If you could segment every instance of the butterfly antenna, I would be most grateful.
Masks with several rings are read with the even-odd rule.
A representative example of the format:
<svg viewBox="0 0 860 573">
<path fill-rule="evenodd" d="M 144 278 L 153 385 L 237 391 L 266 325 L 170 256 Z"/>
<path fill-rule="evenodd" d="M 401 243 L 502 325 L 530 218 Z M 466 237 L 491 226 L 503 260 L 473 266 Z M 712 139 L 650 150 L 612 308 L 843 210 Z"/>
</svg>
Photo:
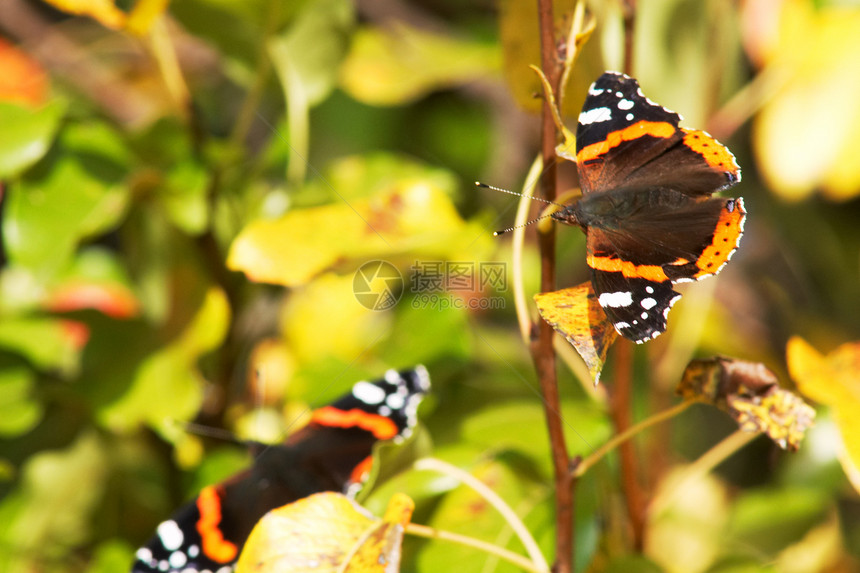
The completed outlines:
<svg viewBox="0 0 860 573">
<path fill-rule="evenodd" d="M 174 419 L 170 419 L 170 423 L 181 428 L 184 431 L 196 435 L 222 440 L 229 443 L 241 444 L 243 441 L 237 437 L 235 433 L 223 429 L 192 422 Z"/>
<path fill-rule="evenodd" d="M 498 231 L 493 232 L 493 236 L 499 236 L 517 229 L 523 228 L 536 222 L 553 216 L 549 214 L 530 220 L 523 224 L 512 227 Z"/>
<path fill-rule="evenodd" d="M 520 197 L 525 197 L 532 200 L 543 202 L 549 204 L 558 206 L 563 208 L 564 205 L 551 201 L 538 197 L 523 194 L 498 187 L 475 181 L 475 186 L 490 189 L 496 191 L 513 195 Z"/>
</svg>

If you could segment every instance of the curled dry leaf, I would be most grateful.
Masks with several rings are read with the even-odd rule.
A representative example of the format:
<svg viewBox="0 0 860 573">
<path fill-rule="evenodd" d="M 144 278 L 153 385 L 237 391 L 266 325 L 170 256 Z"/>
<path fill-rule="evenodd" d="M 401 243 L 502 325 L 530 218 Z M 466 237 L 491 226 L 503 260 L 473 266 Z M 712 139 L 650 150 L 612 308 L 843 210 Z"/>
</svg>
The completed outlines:
<svg viewBox="0 0 860 573">
<path fill-rule="evenodd" d="M 596 385 L 605 362 L 608 349 L 619 335 L 606 316 L 595 295 L 591 283 L 587 282 L 577 286 L 552 292 L 535 294 L 534 298 L 542 318 L 571 343 L 587 365 Z"/>
<path fill-rule="evenodd" d="M 685 400 L 706 402 L 728 413 L 736 420 L 742 430 L 765 433 L 784 449 L 796 450 L 805 432 L 814 423 L 815 411 L 797 395 L 780 387 L 776 375 L 762 364 L 722 357 L 693 360 L 687 367 L 676 390 Z"/>
</svg>

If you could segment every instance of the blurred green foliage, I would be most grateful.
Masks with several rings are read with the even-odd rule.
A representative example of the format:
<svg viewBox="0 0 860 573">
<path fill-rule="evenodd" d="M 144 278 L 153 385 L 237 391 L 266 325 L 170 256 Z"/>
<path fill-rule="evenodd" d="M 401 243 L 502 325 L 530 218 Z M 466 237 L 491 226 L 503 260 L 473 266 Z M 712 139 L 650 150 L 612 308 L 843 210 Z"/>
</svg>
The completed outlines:
<svg viewBox="0 0 860 573">
<path fill-rule="evenodd" d="M 72 16 L 35 0 L 7 0 L 0 12 L 0 65 L 10 76 L 0 87 L 0 175 L 3 179 L 0 286 L 0 571 L 103 572 L 126 570 L 135 549 L 179 503 L 249 462 L 242 448 L 187 432 L 186 422 L 227 429 L 248 438 L 283 434 L 301 410 L 325 403 L 362 378 L 423 361 L 435 386 L 422 415 L 435 456 L 465 468 L 490 485 L 519 513 L 549 558 L 554 554 L 552 474 L 539 394 L 527 348 L 516 325 L 510 243 L 490 234 L 513 221 L 515 199 L 471 186 L 475 178 L 518 189 L 537 149 L 536 80 L 527 68 L 538 56 L 533 2 L 463 3 L 446 0 L 411 2 L 176 0 L 161 14 L 155 1 L 133 3 L 158 15 L 123 31 L 124 14 Z M 749 219 L 740 250 L 720 278 L 690 286 L 670 317 L 668 333 L 636 352 L 634 409 L 637 419 L 671 405 L 674 385 L 691 357 L 719 353 L 766 363 L 788 384 L 784 344 L 797 333 L 824 350 L 860 338 L 860 242 L 855 127 L 840 130 L 839 164 L 805 165 L 811 150 L 791 156 L 803 185 L 783 181 L 779 150 L 832 148 L 829 125 L 857 120 L 856 97 L 826 98 L 843 84 L 817 80 L 828 70 L 837 76 L 846 53 L 857 67 L 858 8 L 823 1 L 638 0 L 633 71 L 651 97 L 711 131 L 738 155 Z M 576 557 L 577 571 L 848 571 L 860 568 L 860 504 L 838 462 L 839 427 L 822 410 L 819 423 L 795 455 L 759 439 L 649 517 L 645 554 L 632 554 L 615 458 L 594 467 L 577 485 Z M 411 471 L 380 484 L 366 502 L 378 510 L 398 488 L 416 499 L 415 522 L 460 531 L 522 551 L 502 518 L 449 478 Z M 727 417 L 702 405 L 638 438 L 643 488 L 653 496 L 670 486 L 673 474 L 734 430 Z M 612 435 L 607 403 L 614 367 L 611 351 L 602 386 L 594 390 L 570 348 L 561 348 L 560 382 L 570 453 L 586 456 Z M 621 2 L 591 2 L 598 26 L 575 71 L 565 112 L 572 123 L 589 83 L 604 69 L 621 68 Z M 407 538 L 404 570 L 513 571 L 479 551 Z M 353 296 L 355 270 L 372 260 L 388 260 L 404 279 L 398 304 L 384 312 L 368 309 Z M 436 264 L 505 264 L 504 280 L 466 288 L 418 290 L 414 277 Z M 580 232 L 559 230 L 559 287 L 587 280 Z M 824 33 L 839 20 L 839 48 L 785 56 L 794 37 Z M 536 251 L 529 242 L 521 275 L 529 300 L 539 284 Z M 557 2 L 559 31 L 568 23 L 570 3 Z M 573 186 L 571 165 L 560 165 L 562 185 Z M 860 388 L 860 375 L 849 369 L 845 387 Z M 31 87 L 41 75 L 48 79 L 44 92 Z"/>
</svg>

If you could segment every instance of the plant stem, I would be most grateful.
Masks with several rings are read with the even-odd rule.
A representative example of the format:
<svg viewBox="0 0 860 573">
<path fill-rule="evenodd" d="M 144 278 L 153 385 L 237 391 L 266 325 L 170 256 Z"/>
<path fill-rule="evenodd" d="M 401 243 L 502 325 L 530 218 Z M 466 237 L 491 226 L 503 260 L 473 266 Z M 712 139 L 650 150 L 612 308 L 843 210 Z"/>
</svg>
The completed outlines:
<svg viewBox="0 0 860 573">
<path fill-rule="evenodd" d="M 267 7 L 268 12 L 262 35 L 259 41 L 257 56 L 257 66 L 254 74 L 254 78 L 243 100 L 230 134 L 230 142 L 237 147 L 241 147 L 244 143 L 260 104 L 272 68 L 268 48 L 268 41 L 273 36 L 281 22 L 281 3 L 276 0 L 271 0 Z"/>
<path fill-rule="evenodd" d="M 537 325 L 537 338 L 533 342 L 531 350 L 543 396 L 554 469 L 556 508 L 556 560 L 554 568 L 555 573 L 571 573 L 574 547 L 573 528 L 573 490 L 570 473 L 570 460 L 565 440 L 560 412 L 552 327 L 541 319 Z M 553 92 L 557 94 L 560 80 L 561 64 L 558 57 L 555 37 L 552 0 L 538 0 L 541 52 L 541 67 Z M 550 100 L 546 96 L 543 102 L 542 119 L 541 156 L 544 169 L 541 175 L 540 188 L 544 198 L 553 202 L 556 196 L 557 177 L 555 148 L 558 141 Z M 541 265 L 541 292 L 555 291 L 555 235 L 553 229 L 538 234 Z"/>
<path fill-rule="evenodd" d="M 526 300 L 522 259 L 524 250 L 526 228 L 525 224 L 528 219 L 529 208 L 533 202 L 530 198 L 534 191 L 534 183 L 540 175 L 542 167 L 541 159 L 537 158 L 533 163 L 527 174 L 515 218 L 512 242 L 512 263 L 513 289 L 516 312 L 521 335 L 524 343 L 528 344 L 530 339 L 531 321 Z"/>
<path fill-rule="evenodd" d="M 505 560 L 531 573 L 543 573 L 548 569 L 541 569 L 524 557 L 494 544 L 471 537 L 414 523 L 408 523 L 405 528 L 405 533 L 430 539 L 441 539 L 477 549 Z"/>
<path fill-rule="evenodd" d="M 505 519 L 523 544 L 537 571 L 549 571 L 549 567 L 536 542 L 517 514 L 491 489 L 475 477 L 459 468 L 435 458 L 422 458 L 414 463 L 413 467 L 417 470 L 427 470 L 436 471 L 453 477 L 474 490 L 497 510 Z"/>
<path fill-rule="evenodd" d="M 180 68 L 175 48 L 166 25 L 164 17 L 158 17 L 152 24 L 149 34 L 149 41 L 151 53 L 155 59 L 170 98 L 177 113 L 185 122 L 189 120 L 189 104 L 190 98 L 188 88 Z"/>
<path fill-rule="evenodd" d="M 623 70 L 626 75 L 633 75 L 633 66 L 634 62 L 633 58 L 634 36 L 636 9 L 636 0 L 624 0 L 622 3 L 624 35 L 624 55 Z"/>
<path fill-rule="evenodd" d="M 573 472 L 573 477 L 577 478 L 582 476 L 595 464 L 611 451 L 628 440 L 651 426 L 669 419 L 681 413 L 691 406 L 695 402 L 691 401 L 684 401 L 670 408 L 649 417 L 630 427 L 625 431 L 616 435 L 596 450 L 586 457 L 582 459 Z"/>
<path fill-rule="evenodd" d="M 645 508 L 646 506 L 645 495 L 639 481 L 639 471 L 634 444 L 624 439 L 618 447 L 622 484 L 633 535 L 633 545 L 636 551 L 641 552 L 644 546 Z M 632 427 L 632 343 L 621 337 L 616 344 L 615 363 L 615 375 L 610 402 L 610 412 L 618 437 L 627 434 Z"/>
</svg>

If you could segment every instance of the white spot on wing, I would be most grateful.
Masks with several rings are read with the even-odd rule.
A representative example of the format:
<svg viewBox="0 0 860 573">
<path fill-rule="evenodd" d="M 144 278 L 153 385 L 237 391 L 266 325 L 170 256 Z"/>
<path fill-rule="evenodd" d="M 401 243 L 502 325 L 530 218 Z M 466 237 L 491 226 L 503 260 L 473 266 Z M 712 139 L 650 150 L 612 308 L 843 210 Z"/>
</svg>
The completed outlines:
<svg viewBox="0 0 860 573">
<path fill-rule="evenodd" d="M 397 371 L 393 369 L 390 369 L 385 372 L 384 377 L 385 381 L 389 382 L 391 384 L 396 385 L 402 383 L 403 379 Z"/>
<path fill-rule="evenodd" d="M 353 396 L 365 404 L 374 405 L 381 404 L 386 397 L 386 392 L 378 386 L 366 381 L 360 381 L 354 385 L 352 390 Z"/>
<path fill-rule="evenodd" d="M 393 410 L 398 410 L 404 407 L 405 401 L 403 396 L 398 394 L 390 394 L 386 400 L 386 404 Z"/>
<path fill-rule="evenodd" d="M 631 306 L 632 302 L 632 296 L 631 292 L 619 291 L 620 292 L 603 293 L 599 296 L 598 300 L 602 307 L 610 307 L 614 308 Z"/>
<path fill-rule="evenodd" d="M 626 99 L 622 99 L 618 102 L 617 107 L 622 110 L 629 110 L 633 108 L 635 103 L 631 100 Z"/>
<path fill-rule="evenodd" d="M 612 119 L 612 114 L 610 109 L 605 107 L 599 107 L 584 111 L 579 116 L 578 121 L 580 124 L 587 125 L 595 123 L 608 121 Z"/>
<path fill-rule="evenodd" d="M 161 523 L 157 528 L 157 533 L 162 544 L 168 551 L 173 551 L 181 547 L 184 540 L 184 534 L 176 522 L 172 520 L 168 520 Z"/>
<path fill-rule="evenodd" d="M 648 310 L 656 306 L 657 302 L 654 298 L 649 297 L 644 299 L 639 304 L 646 310 Z"/>
<path fill-rule="evenodd" d="M 186 554 L 181 551 L 175 551 L 170 554 L 169 560 L 170 566 L 175 569 L 185 566 L 187 562 L 187 558 Z"/>
</svg>

